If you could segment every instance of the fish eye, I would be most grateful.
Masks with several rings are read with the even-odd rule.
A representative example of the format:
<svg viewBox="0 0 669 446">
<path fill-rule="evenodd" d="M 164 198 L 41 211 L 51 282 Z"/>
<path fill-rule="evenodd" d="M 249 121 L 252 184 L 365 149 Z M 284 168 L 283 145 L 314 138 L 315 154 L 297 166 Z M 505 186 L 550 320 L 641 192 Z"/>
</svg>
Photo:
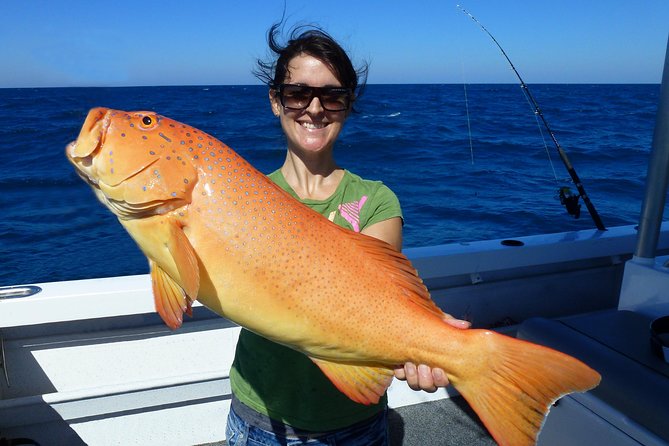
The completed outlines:
<svg viewBox="0 0 669 446">
<path fill-rule="evenodd" d="M 158 123 L 158 119 L 154 116 L 150 115 L 145 115 L 141 117 L 140 124 L 142 128 L 148 128 L 157 124 Z"/>
</svg>

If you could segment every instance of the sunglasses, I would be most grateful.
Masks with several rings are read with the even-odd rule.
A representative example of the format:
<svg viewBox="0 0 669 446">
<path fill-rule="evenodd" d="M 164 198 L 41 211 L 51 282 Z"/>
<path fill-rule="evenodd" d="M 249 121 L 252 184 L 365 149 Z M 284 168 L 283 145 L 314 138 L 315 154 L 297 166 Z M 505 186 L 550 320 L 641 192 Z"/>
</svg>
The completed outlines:
<svg viewBox="0 0 669 446">
<path fill-rule="evenodd" d="M 350 106 L 352 98 L 351 89 L 340 87 L 314 87 L 302 85 L 290 84 L 282 84 L 277 88 L 277 93 L 284 108 L 291 110 L 305 110 L 316 96 L 324 110 L 334 112 L 348 110 Z"/>
</svg>

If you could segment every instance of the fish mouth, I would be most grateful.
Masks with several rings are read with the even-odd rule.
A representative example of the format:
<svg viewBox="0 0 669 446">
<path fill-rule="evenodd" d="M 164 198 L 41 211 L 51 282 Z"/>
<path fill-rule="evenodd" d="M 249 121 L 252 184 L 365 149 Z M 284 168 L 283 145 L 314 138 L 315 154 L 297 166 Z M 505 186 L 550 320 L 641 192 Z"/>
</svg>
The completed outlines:
<svg viewBox="0 0 669 446">
<path fill-rule="evenodd" d="M 115 186 L 110 186 L 90 176 L 76 164 L 77 168 L 77 173 L 93 190 L 99 201 L 108 208 L 121 220 L 140 219 L 165 214 L 188 205 L 190 201 L 180 198 L 174 198 L 135 203 L 127 201 L 123 199 L 115 199 L 110 195 L 115 195 Z M 128 180 L 150 168 L 157 160 L 156 160 L 129 178 Z M 85 163 L 91 156 L 81 158 Z"/>
<path fill-rule="evenodd" d="M 93 158 L 99 151 L 104 144 L 105 135 L 110 124 L 110 120 L 111 110 L 102 107 L 93 109 L 89 112 L 78 136 L 77 139 L 68 144 L 65 151 L 68 159 L 74 166 L 77 172 L 82 179 L 90 185 L 97 187 L 98 183 L 97 178 L 97 173 L 93 164 Z"/>
<path fill-rule="evenodd" d="M 145 202 L 132 203 L 121 199 L 115 199 L 110 196 L 114 189 L 114 186 L 110 186 L 91 177 L 84 171 L 77 169 L 77 174 L 91 187 L 99 201 L 108 208 L 121 220 L 140 219 L 165 214 L 188 205 L 190 201 L 180 198 L 173 198 L 165 200 L 164 199 Z M 138 175 L 153 165 L 153 162 L 132 176 Z"/>
<path fill-rule="evenodd" d="M 168 200 L 159 200 L 151 202 L 139 203 L 130 203 L 125 201 L 121 201 L 113 199 L 104 194 L 102 190 L 93 188 L 100 201 L 106 206 L 121 220 L 142 219 L 158 215 L 162 215 L 183 207 L 190 203 L 183 199 L 176 198 Z"/>
<path fill-rule="evenodd" d="M 142 173 L 160 160 L 156 159 L 117 184 L 108 184 L 101 180 L 98 172 L 93 161 L 96 155 L 102 150 L 110 123 L 113 110 L 104 108 L 95 108 L 90 111 L 83 125 L 78 138 L 67 145 L 65 150 L 67 158 L 73 165 L 78 176 L 92 188 L 98 200 L 112 211 L 121 220 L 144 218 L 166 213 L 189 204 L 185 199 L 179 197 L 143 202 L 129 202 L 124 199 L 122 183 Z"/>
<path fill-rule="evenodd" d="M 86 156 L 88 157 L 74 159 L 67 157 L 75 167 L 75 171 L 79 177 L 83 180 L 90 186 L 95 189 L 100 189 L 98 180 L 93 176 L 89 175 L 92 167 L 92 156 Z"/>
</svg>

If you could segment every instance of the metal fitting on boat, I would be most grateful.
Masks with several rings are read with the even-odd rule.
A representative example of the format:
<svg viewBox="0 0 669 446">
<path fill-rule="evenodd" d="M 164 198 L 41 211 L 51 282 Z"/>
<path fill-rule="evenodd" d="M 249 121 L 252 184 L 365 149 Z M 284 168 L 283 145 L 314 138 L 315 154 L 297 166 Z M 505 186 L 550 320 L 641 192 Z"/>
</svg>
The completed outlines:
<svg viewBox="0 0 669 446">
<path fill-rule="evenodd" d="M 42 291 L 40 287 L 32 285 L 27 286 L 14 286 L 0 287 L 0 300 L 5 299 L 19 298 L 31 296 L 36 294 Z"/>
<path fill-rule="evenodd" d="M 9 376 L 6 363 L 6 357 L 5 352 L 4 339 L 2 335 L 2 332 L 0 332 L 0 368 L 3 372 L 5 379 L 7 387 L 11 387 Z"/>
<path fill-rule="evenodd" d="M 666 362 L 669 363 L 669 316 L 665 316 L 654 320 L 650 325 L 651 339 L 651 344 L 655 353 Z"/>
</svg>

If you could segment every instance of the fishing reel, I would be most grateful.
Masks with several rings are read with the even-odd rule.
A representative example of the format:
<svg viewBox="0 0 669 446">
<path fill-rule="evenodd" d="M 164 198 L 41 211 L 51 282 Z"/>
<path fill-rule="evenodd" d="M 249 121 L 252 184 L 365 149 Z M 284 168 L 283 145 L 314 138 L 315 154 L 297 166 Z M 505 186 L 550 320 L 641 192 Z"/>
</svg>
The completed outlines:
<svg viewBox="0 0 669 446">
<path fill-rule="evenodd" d="M 577 219 L 580 217 L 581 205 L 579 202 L 580 196 L 579 194 L 574 194 L 569 187 L 561 187 L 558 191 L 558 195 L 561 203 L 567 210 L 568 214 L 573 216 Z"/>
</svg>

